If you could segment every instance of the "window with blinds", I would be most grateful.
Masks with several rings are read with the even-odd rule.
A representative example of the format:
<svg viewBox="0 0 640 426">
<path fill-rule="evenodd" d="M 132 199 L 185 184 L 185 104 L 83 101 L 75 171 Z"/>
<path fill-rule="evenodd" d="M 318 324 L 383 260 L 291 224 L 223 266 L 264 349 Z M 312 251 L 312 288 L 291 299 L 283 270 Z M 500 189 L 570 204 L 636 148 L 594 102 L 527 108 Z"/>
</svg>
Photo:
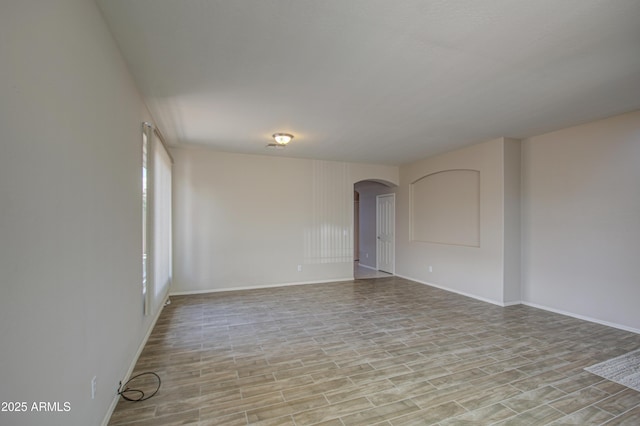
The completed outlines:
<svg viewBox="0 0 640 426">
<path fill-rule="evenodd" d="M 149 123 L 144 123 L 143 128 L 142 176 L 143 230 L 143 269 L 142 286 L 145 316 L 156 311 L 166 297 L 170 288 L 172 276 L 172 165 L 173 161 L 161 138 L 160 134 Z"/>
</svg>

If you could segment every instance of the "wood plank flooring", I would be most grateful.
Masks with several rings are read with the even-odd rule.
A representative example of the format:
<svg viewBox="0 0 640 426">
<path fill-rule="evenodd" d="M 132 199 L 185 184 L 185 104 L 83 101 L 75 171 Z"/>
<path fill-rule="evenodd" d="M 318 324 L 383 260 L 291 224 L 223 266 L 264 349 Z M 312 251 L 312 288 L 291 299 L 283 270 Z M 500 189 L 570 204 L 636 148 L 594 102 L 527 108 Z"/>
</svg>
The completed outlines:
<svg viewBox="0 0 640 426">
<path fill-rule="evenodd" d="M 154 370 L 162 377 L 162 387 L 155 397 L 140 403 L 120 401 L 110 420 L 110 425 L 355 425 L 576 425 L 640 425 L 640 393 L 588 373 L 583 368 L 640 347 L 640 335 L 524 306 L 503 308 L 399 278 L 388 278 L 176 297 L 165 307 L 137 364 L 135 373 Z M 144 379 L 129 386 L 153 390 L 153 380 Z"/>
</svg>

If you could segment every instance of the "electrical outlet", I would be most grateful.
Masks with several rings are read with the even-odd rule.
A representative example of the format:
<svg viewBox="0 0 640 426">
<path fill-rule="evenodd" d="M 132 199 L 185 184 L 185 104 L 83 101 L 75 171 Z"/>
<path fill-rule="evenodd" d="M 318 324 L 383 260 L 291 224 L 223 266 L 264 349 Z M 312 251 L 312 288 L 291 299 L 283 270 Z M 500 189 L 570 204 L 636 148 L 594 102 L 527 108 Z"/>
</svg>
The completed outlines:
<svg viewBox="0 0 640 426">
<path fill-rule="evenodd" d="M 433 272 L 433 268 L 430 264 L 428 267 L 428 271 L 431 273 Z"/>
<path fill-rule="evenodd" d="M 97 376 L 94 376 L 91 381 L 91 399 L 95 399 L 96 390 L 97 384 Z"/>
<path fill-rule="evenodd" d="M 302 272 L 302 265 L 298 265 L 297 267 L 297 271 L 300 272 Z"/>
</svg>

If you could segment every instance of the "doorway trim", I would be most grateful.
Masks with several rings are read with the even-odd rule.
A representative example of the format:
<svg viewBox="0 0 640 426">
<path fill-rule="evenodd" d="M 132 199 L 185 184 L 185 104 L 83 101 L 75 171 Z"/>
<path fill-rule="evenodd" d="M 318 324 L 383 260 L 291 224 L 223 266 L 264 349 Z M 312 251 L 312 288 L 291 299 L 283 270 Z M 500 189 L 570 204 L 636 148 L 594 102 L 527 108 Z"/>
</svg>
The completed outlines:
<svg viewBox="0 0 640 426">
<path fill-rule="evenodd" d="M 380 271 L 389 273 L 395 276 L 395 193 L 376 195 L 376 269 Z"/>
</svg>

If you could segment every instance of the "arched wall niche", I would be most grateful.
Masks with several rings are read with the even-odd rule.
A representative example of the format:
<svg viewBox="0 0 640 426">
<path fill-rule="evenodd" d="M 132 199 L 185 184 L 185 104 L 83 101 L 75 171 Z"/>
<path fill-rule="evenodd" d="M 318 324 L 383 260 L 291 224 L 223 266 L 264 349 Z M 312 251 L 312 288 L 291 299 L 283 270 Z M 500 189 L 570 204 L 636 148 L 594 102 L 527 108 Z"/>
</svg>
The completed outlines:
<svg viewBox="0 0 640 426">
<path fill-rule="evenodd" d="M 480 247 L 480 171 L 471 169 L 451 169 L 440 171 L 423 176 L 410 184 L 410 229 L 411 241 L 473 247 Z"/>
</svg>

